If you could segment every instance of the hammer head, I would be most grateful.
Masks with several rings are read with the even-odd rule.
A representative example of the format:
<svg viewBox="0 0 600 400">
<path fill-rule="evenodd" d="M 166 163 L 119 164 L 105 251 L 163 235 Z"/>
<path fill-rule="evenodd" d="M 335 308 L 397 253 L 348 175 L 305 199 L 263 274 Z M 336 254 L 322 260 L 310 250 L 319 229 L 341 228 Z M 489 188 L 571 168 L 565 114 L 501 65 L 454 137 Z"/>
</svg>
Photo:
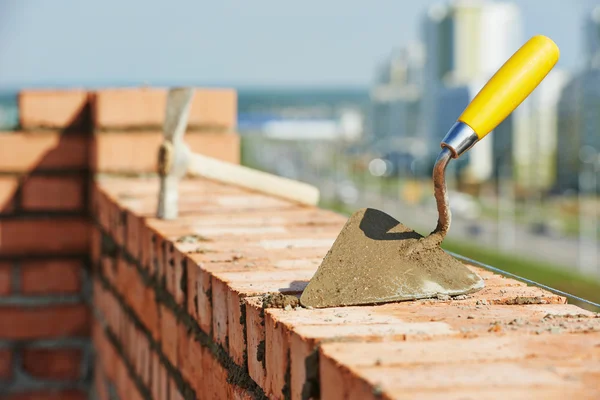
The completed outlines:
<svg viewBox="0 0 600 400">
<path fill-rule="evenodd" d="M 160 176 L 160 187 L 157 214 L 157 218 L 168 219 L 178 218 L 178 182 L 186 173 L 189 160 L 189 150 L 182 140 L 186 129 L 194 88 L 171 88 L 168 93 L 163 131 L 164 139 L 158 153 L 158 172 Z"/>
</svg>

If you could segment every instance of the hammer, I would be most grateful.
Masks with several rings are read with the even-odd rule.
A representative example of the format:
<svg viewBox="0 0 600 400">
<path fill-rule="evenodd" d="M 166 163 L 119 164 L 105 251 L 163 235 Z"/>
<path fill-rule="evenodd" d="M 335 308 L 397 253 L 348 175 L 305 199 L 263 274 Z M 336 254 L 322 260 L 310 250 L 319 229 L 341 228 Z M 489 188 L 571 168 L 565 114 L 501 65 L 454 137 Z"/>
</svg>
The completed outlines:
<svg viewBox="0 0 600 400">
<path fill-rule="evenodd" d="M 295 202 L 304 205 L 316 205 L 319 200 L 319 190 L 311 185 L 253 169 L 239 165 L 226 162 L 192 152 L 183 140 L 190 111 L 191 104 L 194 92 L 194 88 L 171 88 L 168 93 L 165 118 L 163 126 L 164 139 L 158 151 L 158 173 L 160 177 L 160 187 L 157 217 L 163 219 L 175 219 L 178 215 L 178 184 L 180 179 L 187 175 L 201 177 L 245 188 Z"/>
</svg>

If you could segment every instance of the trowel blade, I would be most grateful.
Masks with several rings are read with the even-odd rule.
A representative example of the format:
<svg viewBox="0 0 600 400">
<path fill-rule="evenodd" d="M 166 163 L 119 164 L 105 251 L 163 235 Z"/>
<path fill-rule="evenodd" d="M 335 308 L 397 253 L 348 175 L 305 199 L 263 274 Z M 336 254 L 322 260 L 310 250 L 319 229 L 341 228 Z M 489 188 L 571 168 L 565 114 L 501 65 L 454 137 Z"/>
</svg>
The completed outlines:
<svg viewBox="0 0 600 400">
<path fill-rule="evenodd" d="M 349 219 L 301 296 L 300 301 L 303 306 L 317 308 L 373 304 L 434 297 L 438 295 L 458 295 L 472 293 L 485 287 L 483 280 L 463 264 L 443 251 L 440 247 L 423 247 L 422 236 L 381 211 L 367 208 L 355 212 Z"/>
</svg>

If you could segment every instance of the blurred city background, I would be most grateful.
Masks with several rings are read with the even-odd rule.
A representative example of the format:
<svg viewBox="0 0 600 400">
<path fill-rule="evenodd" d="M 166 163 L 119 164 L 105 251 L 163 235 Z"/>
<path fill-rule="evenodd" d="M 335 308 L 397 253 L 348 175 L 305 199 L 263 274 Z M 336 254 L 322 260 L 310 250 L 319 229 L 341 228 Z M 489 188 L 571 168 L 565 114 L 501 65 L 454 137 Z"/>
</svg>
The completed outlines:
<svg viewBox="0 0 600 400">
<path fill-rule="evenodd" d="M 555 40 L 561 50 L 561 61 L 535 92 L 489 136 L 449 167 L 448 176 L 453 223 L 444 248 L 598 302 L 600 296 L 600 2 L 580 0 L 460 1 L 304 2 L 298 5 L 263 0 L 246 7 L 230 0 L 207 6 L 190 2 L 151 8 L 144 2 L 107 0 L 90 6 L 75 1 L 33 2 L 3 1 L 0 7 L 0 129 L 15 129 L 18 123 L 17 90 L 23 87 L 170 85 L 226 86 L 238 89 L 238 130 L 242 137 L 243 164 L 313 184 L 322 190 L 322 206 L 347 214 L 365 206 L 381 209 L 425 235 L 435 227 L 437 215 L 430 176 L 441 138 L 486 81 L 531 36 L 541 33 Z"/>
</svg>

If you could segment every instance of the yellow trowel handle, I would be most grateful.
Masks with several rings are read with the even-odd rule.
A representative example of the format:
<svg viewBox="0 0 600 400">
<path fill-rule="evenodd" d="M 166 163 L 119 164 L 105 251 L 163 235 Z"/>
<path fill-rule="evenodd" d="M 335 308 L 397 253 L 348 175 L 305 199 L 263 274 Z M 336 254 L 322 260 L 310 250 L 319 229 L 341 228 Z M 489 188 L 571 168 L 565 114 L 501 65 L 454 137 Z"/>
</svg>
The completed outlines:
<svg viewBox="0 0 600 400">
<path fill-rule="evenodd" d="M 559 49 L 552 40 L 539 34 L 528 41 L 503 65 L 481 90 L 457 120 L 472 128 L 480 140 L 484 137 L 504 120 L 540 83 L 555 65 L 559 58 Z"/>
</svg>

